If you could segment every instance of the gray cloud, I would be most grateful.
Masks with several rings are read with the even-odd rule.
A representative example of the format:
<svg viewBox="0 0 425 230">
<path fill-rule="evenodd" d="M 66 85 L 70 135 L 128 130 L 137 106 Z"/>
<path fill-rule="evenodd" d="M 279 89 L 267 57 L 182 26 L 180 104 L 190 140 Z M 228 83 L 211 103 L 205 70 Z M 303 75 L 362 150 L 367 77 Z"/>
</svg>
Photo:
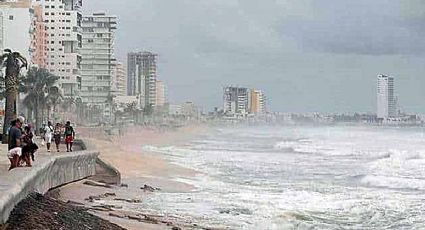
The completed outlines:
<svg viewBox="0 0 425 230">
<path fill-rule="evenodd" d="M 424 24 L 425 16 L 416 15 L 416 17 L 412 17 L 404 12 L 400 2 L 396 1 L 376 0 L 377 1 L 358 0 L 360 1 L 317 1 L 314 7 L 318 12 L 316 17 L 308 19 L 298 18 L 284 19 L 281 25 L 278 26 L 281 34 L 294 37 L 302 48 L 308 50 L 312 49 L 319 52 L 325 52 L 343 54 L 386 55 L 421 55 L 425 53 L 425 42 L 423 39 Z M 420 7 L 425 7 L 422 3 Z"/>
</svg>

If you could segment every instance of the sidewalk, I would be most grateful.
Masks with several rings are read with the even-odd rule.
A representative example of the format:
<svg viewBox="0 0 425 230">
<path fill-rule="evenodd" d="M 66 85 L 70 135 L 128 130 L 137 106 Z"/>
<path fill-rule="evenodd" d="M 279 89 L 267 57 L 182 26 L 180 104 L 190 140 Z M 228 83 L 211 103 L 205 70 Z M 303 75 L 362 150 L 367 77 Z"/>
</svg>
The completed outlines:
<svg viewBox="0 0 425 230">
<path fill-rule="evenodd" d="M 46 146 L 39 145 L 39 149 L 35 154 L 35 160 L 32 167 L 19 167 L 12 170 L 8 171 L 10 164 L 7 155 L 7 145 L 0 145 L 0 224 L 6 222 L 9 215 L 15 205 L 25 198 L 31 193 L 35 192 L 43 194 L 52 188 L 91 176 L 95 174 L 96 160 L 99 152 L 94 151 L 83 151 L 79 150 L 79 146 L 75 146 L 77 151 L 71 152 L 66 152 L 66 146 L 62 145 L 62 152 L 47 152 Z"/>
</svg>

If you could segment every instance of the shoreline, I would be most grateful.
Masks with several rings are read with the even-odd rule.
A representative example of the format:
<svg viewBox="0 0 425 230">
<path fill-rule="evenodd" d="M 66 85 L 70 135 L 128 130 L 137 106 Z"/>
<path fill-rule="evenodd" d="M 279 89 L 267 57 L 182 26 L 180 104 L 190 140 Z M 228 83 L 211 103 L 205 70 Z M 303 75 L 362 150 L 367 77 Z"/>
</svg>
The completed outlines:
<svg viewBox="0 0 425 230">
<path fill-rule="evenodd" d="M 190 125 L 173 130 L 161 131 L 137 127 L 133 127 L 127 130 L 125 135 L 119 136 L 102 136 L 94 137 L 92 132 L 85 130 L 81 133 L 82 138 L 93 144 L 100 153 L 99 158 L 117 168 L 122 177 L 122 186 L 94 186 L 83 184 L 90 179 L 69 184 L 57 189 L 58 199 L 70 203 L 78 204 L 89 209 L 89 213 L 97 216 L 112 223 L 127 229 L 192 229 L 202 228 L 194 223 L 190 223 L 178 217 L 160 216 L 149 213 L 142 213 L 132 210 L 127 210 L 127 207 L 142 205 L 145 199 L 157 192 L 176 193 L 190 193 L 196 189 L 193 185 L 176 180 L 180 178 L 194 178 L 199 172 L 171 163 L 157 153 L 142 150 L 143 145 L 163 146 L 168 145 L 180 145 L 188 141 L 201 132 L 205 132 L 209 128 L 203 125 Z M 123 209 L 122 201 L 127 205 Z M 147 186 L 148 189 L 141 189 Z"/>
</svg>

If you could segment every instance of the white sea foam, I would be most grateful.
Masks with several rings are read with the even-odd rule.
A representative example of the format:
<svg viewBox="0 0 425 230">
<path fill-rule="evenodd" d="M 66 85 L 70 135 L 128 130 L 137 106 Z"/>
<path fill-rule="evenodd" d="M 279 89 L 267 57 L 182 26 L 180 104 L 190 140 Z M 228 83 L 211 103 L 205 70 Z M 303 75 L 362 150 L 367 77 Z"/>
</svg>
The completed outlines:
<svg viewBox="0 0 425 230">
<path fill-rule="evenodd" d="M 222 225 L 237 229 L 275 229 L 299 227 L 325 229 L 353 228 L 358 229 L 381 229 L 420 228 L 425 221 L 425 217 L 419 213 L 425 212 L 425 197 L 421 191 L 425 190 L 425 142 L 420 130 L 381 129 L 372 127 L 312 127 L 268 128 L 263 129 L 251 128 L 226 128 L 183 146 L 143 146 L 143 150 L 159 153 L 174 162 L 204 172 L 197 177 L 184 181 L 198 187 L 196 194 L 173 194 L 159 193 L 152 197 L 152 209 L 161 208 L 160 212 L 172 213 L 173 215 L 188 216 L 208 226 Z M 155 202 L 163 204 L 158 206 Z"/>
</svg>

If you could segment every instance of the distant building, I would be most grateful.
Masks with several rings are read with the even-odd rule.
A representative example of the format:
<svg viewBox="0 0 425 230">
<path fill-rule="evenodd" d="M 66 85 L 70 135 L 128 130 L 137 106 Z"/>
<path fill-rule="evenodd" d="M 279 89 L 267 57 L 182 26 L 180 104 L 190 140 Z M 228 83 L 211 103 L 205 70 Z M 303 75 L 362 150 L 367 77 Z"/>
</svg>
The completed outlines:
<svg viewBox="0 0 425 230">
<path fill-rule="evenodd" d="M 125 68 L 121 62 L 113 62 L 112 65 L 112 90 L 114 95 L 118 96 L 122 96 L 127 95 L 126 78 L 127 77 Z"/>
<path fill-rule="evenodd" d="M 163 107 L 166 103 L 166 88 L 164 82 L 162 81 L 157 80 L 156 85 L 156 106 L 159 107 Z"/>
<path fill-rule="evenodd" d="M 82 58 L 81 85 L 81 91 L 80 95 L 84 104 L 99 106 L 102 110 L 111 95 L 112 76 L 113 72 L 114 50 L 114 35 L 116 28 L 117 20 L 116 16 L 107 15 L 104 13 L 95 13 L 92 15 L 83 17 L 82 23 L 83 37 L 83 45 L 81 51 Z"/>
<path fill-rule="evenodd" d="M 378 75 L 377 78 L 377 118 L 382 119 L 393 118 L 397 116 L 397 111 L 396 104 L 397 104 L 395 95 L 394 94 L 394 78 L 390 76 L 382 75 Z"/>
<path fill-rule="evenodd" d="M 157 102 L 156 98 L 157 94 L 156 90 L 157 76 L 157 55 L 150 52 L 133 52 L 128 54 L 127 69 L 127 94 L 130 96 L 138 96 L 143 99 L 141 107 L 150 106 L 155 107 Z"/>
<path fill-rule="evenodd" d="M 182 106 L 178 104 L 170 104 L 169 107 L 169 115 L 175 116 L 182 115 L 183 115 L 182 110 Z"/>
<path fill-rule="evenodd" d="M 261 90 L 251 89 L 249 95 L 250 93 L 249 108 L 249 113 L 257 115 L 265 114 L 266 112 L 266 100 L 265 95 Z"/>
<path fill-rule="evenodd" d="M 40 5 L 33 6 L 34 13 L 32 23 L 33 23 L 32 28 L 33 29 L 31 45 L 31 63 L 37 67 L 47 69 L 46 42 L 46 28 L 45 23 L 43 17 L 43 7 L 44 6 Z"/>
<path fill-rule="evenodd" d="M 228 115 L 245 115 L 248 113 L 249 105 L 249 91 L 247 88 L 235 87 L 229 86 L 231 87 L 225 87 L 224 90 L 224 96 L 223 94 L 224 103 L 223 110 L 224 108 L 224 113 Z"/>
<path fill-rule="evenodd" d="M 19 52 L 23 56 L 30 62 L 31 60 L 31 49 L 33 33 L 34 31 L 32 27 L 33 23 L 33 11 L 31 7 L 31 0 L 10 0 L 8 1 L 0 1 L 0 49 L 2 53 L 4 49 L 8 48 L 15 52 Z"/>
<path fill-rule="evenodd" d="M 193 118 L 198 117 L 198 111 L 199 111 L 196 105 L 192 102 L 186 102 L 181 105 L 181 111 L 182 115 L 186 116 L 187 117 L 191 117 Z"/>
<path fill-rule="evenodd" d="M 82 13 L 81 15 L 82 4 L 82 0 L 63 0 L 59 1 L 47 0 L 33 0 L 33 6 L 43 10 L 42 17 L 44 21 L 45 33 L 45 37 L 36 43 L 38 43 L 44 39 L 45 41 L 44 63 L 49 72 L 59 77 L 59 84 L 62 89 L 64 96 L 69 97 L 73 97 L 77 95 L 81 87 L 81 56 L 79 51 L 82 47 L 82 38 L 81 29 Z M 36 44 L 36 47 L 41 47 L 41 44 Z M 39 62 L 42 57 L 37 57 Z M 39 12 L 37 17 L 40 17 Z"/>
</svg>

